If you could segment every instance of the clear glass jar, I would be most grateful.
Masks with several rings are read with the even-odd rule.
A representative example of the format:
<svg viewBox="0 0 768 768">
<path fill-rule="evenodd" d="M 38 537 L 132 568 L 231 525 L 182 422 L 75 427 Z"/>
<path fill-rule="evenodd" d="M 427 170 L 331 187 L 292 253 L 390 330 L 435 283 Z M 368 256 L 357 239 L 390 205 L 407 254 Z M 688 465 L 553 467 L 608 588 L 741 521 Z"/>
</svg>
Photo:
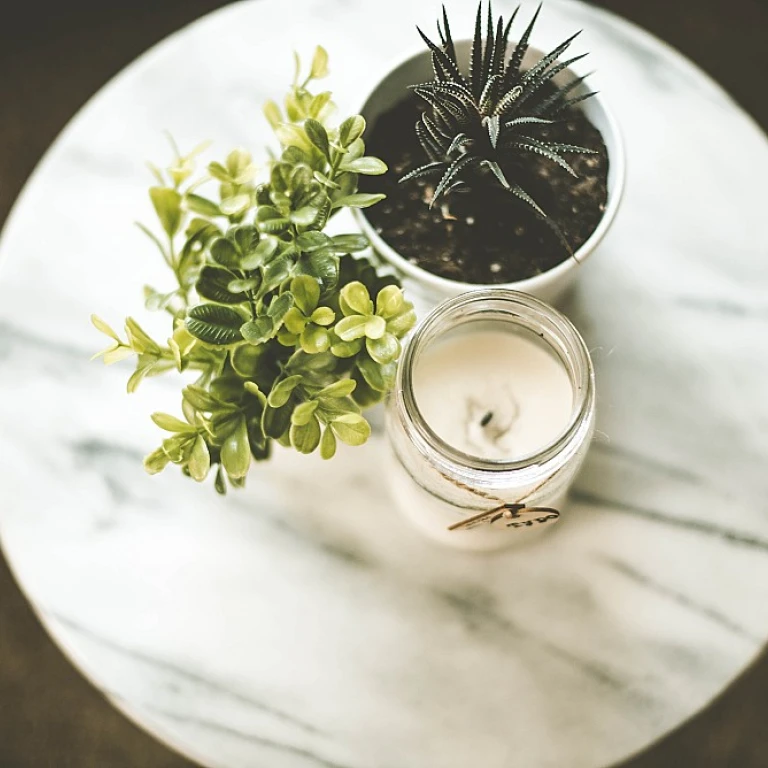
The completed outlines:
<svg viewBox="0 0 768 768">
<path fill-rule="evenodd" d="M 559 519 L 568 490 L 584 458 L 595 428 L 595 390 L 593 364 L 583 339 L 569 320 L 550 306 L 526 294 L 502 289 L 485 289 L 466 293 L 442 303 L 420 323 L 404 350 L 387 413 L 387 430 L 394 460 L 392 491 L 401 509 L 420 529 L 441 542 L 466 549 L 496 549 L 532 539 Z M 424 352 L 452 334 L 476 330 L 501 330 L 524 335 L 553 355 L 564 367 L 572 386 L 573 400 L 570 421 L 558 437 L 535 452 L 512 461 L 482 458 L 462 452 L 441 439 L 425 420 L 418 407 L 414 389 L 414 370 Z"/>
</svg>

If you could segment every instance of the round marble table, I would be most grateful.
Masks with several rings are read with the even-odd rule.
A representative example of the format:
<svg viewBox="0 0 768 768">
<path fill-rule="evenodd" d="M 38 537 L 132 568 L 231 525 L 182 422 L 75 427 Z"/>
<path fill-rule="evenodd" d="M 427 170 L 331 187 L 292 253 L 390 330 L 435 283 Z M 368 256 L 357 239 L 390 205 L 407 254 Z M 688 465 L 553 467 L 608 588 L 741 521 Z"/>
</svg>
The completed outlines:
<svg viewBox="0 0 768 768">
<path fill-rule="evenodd" d="M 178 387 L 172 379 L 149 381 L 130 399 L 124 392 L 125 371 L 88 362 L 103 340 L 88 326 L 92 310 L 117 324 L 125 313 L 140 314 L 142 284 L 164 285 L 164 267 L 130 222 L 150 218 L 143 159 L 165 159 L 164 127 L 186 148 L 209 136 L 219 156 L 236 144 L 259 150 L 269 139 L 258 106 L 290 80 L 292 47 L 307 53 L 319 41 L 331 52 L 331 85 L 343 110 L 353 109 L 382 65 L 415 46 L 415 22 L 431 28 L 435 8 L 400 0 L 384 3 L 261 0 L 227 7 L 173 36 L 128 68 L 90 102 L 54 144 L 18 202 L 2 239 L 0 278 L 0 526 L 4 548 L 21 586 L 56 641 L 110 700 L 157 737 L 208 766 L 290 768 L 564 768 L 599 768 L 639 751 L 704 706 L 750 662 L 768 634 L 768 408 L 766 192 L 768 145 L 751 121 L 708 79 L 673 51 L 628 23 L 582 4 L 549 1 L 540 21 L 538 43 L 544 48 L 578 27 L 600 73 L 594 79 L 616 110 L 628 148 L 629 183 L 618 219 L 566 308 L 593 349 L 598 372 L 600 433 L 573 494 L 571 519 L 531 548 L 489 557 L 449 551 L 422 539 L 391 509 L 380 458 L 385 447 L 380 436 L 329 464 L 286 454 L 252 472 L 247 490 L 221 499 L 172 472 L 150 479 L 139 460 L 159 439 L 148 412 L 177 409 Z M 454 29 L 468 29 L 472 9 L 453 2 Z"/>
</svg>

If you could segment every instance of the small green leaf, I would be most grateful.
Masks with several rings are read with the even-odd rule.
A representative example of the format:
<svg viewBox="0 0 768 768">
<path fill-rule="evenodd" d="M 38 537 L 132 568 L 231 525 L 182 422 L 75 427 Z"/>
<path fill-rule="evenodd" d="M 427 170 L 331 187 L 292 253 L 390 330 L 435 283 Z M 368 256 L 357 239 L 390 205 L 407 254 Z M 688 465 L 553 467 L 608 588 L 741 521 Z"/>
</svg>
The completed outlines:
<svg viewBox="0 0 768 768">
<path fill-rule="evenodd" d="M 292 425 L 290 429 L 290 437 L 291 443 L 297 451 L 303 454 L 310 454 L 318 447 L 321 437 L 321 428 L 317 417 L 312 416 L 306 424 L 300 425 Z"/>
<path fill-rule="evenodd" d="M 250 466 L 251 456 L 249 445 L 246 421 L 245 417 L 240 417 L 235 428 L 224 441 L 221 447 L 221 461 L 228 475 L 232 478 L 244 478 Z"/>
<path fill-rule="evenodd" d="M 139 325 L 132 317 L 127 317 L 125 323 L 125 329 L 130 343 L 135 352 L 149 352 L 159 354 L 161 349 L 158 346 Z"/>
<path fill-rule="evenodd" d="M 313 146 L 306 133 L 300 126 L 289 123 L 283 123 L 274 130 L 283 147 L 296 147 L 306 152 L 311 152 Z"/>
<path fill-rule="evenodd" d="M 331 421 L 342 415 L 353 413 L 360 413 L 361 409 L 353 399 L 349 396 L 335 398 L 324 398 L 319 401 L 320 405 L 318 409 L 319 414 L 322 414 L 326 421 Z"/>
<path fill-rule="evenodd" d="M 202 435 L 198 435 L 193 447 L 188 463 L 188 467 L 191 477 L 198 482 L 202 482 L 207 476 L 210 470 L 211 463 L 209 450 L 206 442 Z"/>
<path fill-rule="evenodd" d="M 360 281 L 354 281 L 345 285 L 340 292 L 340 305 L 345 315 L 361 315 L 365 316 L 373 314 L 374 308 L 367 288 Z"/>
<path fill-rule="evenodd" d="M 194 444 L 195 435 L 183 434 L 178 434 L 164 440 L 162 444 L 163 449 L 173 463 L 180 464 L 187 460 Z"/>
<path fill-rule="evenodd" d="M 331 238 L 320 232 L 312 230 L 301 233 L 297 238 L 296 243 L 297 247 L 303 252 L 308 253 L 324 248 L 331 244 Z"/>
<path fill-rule="evenodd" d="M 332 242 L 335 252 L 340 255 L 348 253 L 360 252 L 368 247 L 369 243 L 365 236 L 357 234 L 345 234 L 332 237 Z"/>
<path fill-rule="evenodd" d="M 336 357 L 344 359 L 354 357 L 362 348 L 362 338 L 350 342 L 338 341 L 333 342 L 330 348 L 331 353 Z"/>
<path fill-rule="evenodd" d="M 129 378 L 126 387 L 128 393 L 130 394 L 135 392 L 143 379 L 150 374 L 155 365 L 153 364 L 143 366 L 139 366 Z"/>
<path fill-rule="evenodd" d="M 340 398 L 348 396 L 356 389 L 356 382 L 351 379 L 342 379 L 331 384 L 320 391 L 317 395 L 317 399 L 328 398 Z"/>
<path fill-rule="evenodd" d="M 365 152 L 365 144 L 362 138 L 358 138 L 351 142 L 347 148 L 347 152 L 345 156 L 345 160 L 348 161 L 354 160 L 363 156 Z"/>
<path fill-rule="evenodd" d="M 278 332 L 276 338 L 279 344 L 286 347 L 295 347 L 298 341 L 298 335 L 289 331 L 285 326 Z"/>
<path fill-rule="evenodd" d="M 379 392 L 389 392 L 394 385 L 396 370 L 396 363 L 379 364 L 369 357 L 364 356 L 356 360 L 357 367 L 367 384 L 373 389 Z"/>
<path fill-rule="evenodd" d="M 327 330 L 319 326 L 308 325 L 300 335 L 300 343 L 302 350 L 309 354 L 317 354 L 327 351 L 330 347 L 331 343 L 330 336 Z"/>
<path fill-rule="evenodd" d="M 279 234 L 289 227 L 290 222 L 275 208 L 271 206 L 260 206 L 256 215 L 256 221 L 261 231 L 275 235 Z"/>
<path fill-rule="evenodd" d="M 344 162 L 340 166 L 341 170 L 367 175 L 380 175 L 386 173 L 388 169 L 387 165 L 381 160 L 375 157 L 369 156 L 366 156 Z"/>
<path fill-rule="evenodd" d="M 240 266 L 240 260 L 241 256 L 238 252 L 234 244 L 228 239 L 223 237 L 219 237 L 212 242 L 210 249 L 211 256 L 215 262 L 229 269 L 238 269 Z"/>
<path fill-rule="evenodd" d="M 308 423 L 313 416 L 318 407 L 318 402 L 315 400 L 311 400 L 298 405 L 293 412 L 291 418 L 291 423 L 297 426 L 302 426 Z"/>
<path fill-rule="evenodd" d="M 170 415 L 160 412 L 156 412 L 151 415 L 151 419 L 157 426 L 166 431 L 176 433 L 181 433 L 194 432 L 194 428 L 190 424 Z"/>
<path fill-rule="evenodd" d="M 263 104 L 263 113 L 273 129 L 273 130 L 277 128 L 283 120 L 282 115 L 278 106 L 273 100 L 269 100 Z"/>
<path fill-rule="evenodd" d="M 201 196 L 191 193 L 187 193 L 184 198 L 187 209 L 193 212 L 204 216 L 213 217 L 220 216 L 222 212 L 217 204 Z"/>
<path fill-rule="evenodd" d="M 320 445 L 320 455 L 325 460 L 329 460 L 335 455 L 336 449 L 336 439 L 331 428 L 327 425 L 323 433 Z"/>
<path fill-rule="evenodd" d="M 222 466 L 219 466 L 216 473 L 214 484 L 215 489 L 218 494 L 222 495 L 226 495 L 227 490 L 225 478 L 225 474 Z"/>
<path fill-rule="evenodd" d="M 387 322 L 387 330 L 401 339 L 416 323 L 416 315 L 411 304 L 405 303 L 408 308 Z"/>
<path fill-rule="evenodd" d="M 284 328 L 290 333 L 296 335 L 301 333 L 307 325 L 307 319 L 297 307 L 292 307 L 286 314 L 284 318 Z"/>
<path fill-rule="evenodd" d="M 313 225 L 319 216 L 319 209 L 310 205 L 306 205 L 290 214 L 290 221 L 296 225 L 302 227 L 307 227 Z"/>
<path fill-rule="evenodd" d="M 347 207 L 356 208 L 367 208 L 385 199 L 386 195 L 382 194 L 359 193 L 355 193 L 338 198 L 333 201 L 333 208 Z"/>
<path fill-rule="evenodd" d="M 302 104 L 304 100 L 304 94 L 296 90 L 292 90 L 287 93 L 284 98 L 285 111 L 289 121 L 296 123 L 300 122 L 305 116 Z"/>
<path fill-rule="evenodd" d="M 243 297 L 242 301 L 246 300 L 245 292 L 254 290 L 260 285 L 260 277 L 255 276 L 251 278 L 230 280 L 227 286 L 228 290 L 234 293 L 238 293 Z"/>
<path fill-rule="evenodd" d="M 376 300 L 376 313 L 386 319 L 394 318 L 404 307 L 405 301 L 401 290 L 398 286 L 392 285 L 388 285 L 381 289 L 377 295 Z"/>
<path fill-rule="evenodd" d="M 368 322 L 368 318 L 362 315 L 353 315 L 344 318 L 338 322 L 334 328 L 336 335 L 343 341 L 350 342 L 363 337 L 366 335 L 366 327 Z"/>
<path fill-rule="evenodd" d="M 237 312 L 231 308 L 215 304 L 202 304 L 190 309 L 186 321 L 187 330 L 194 336 L 204 342 L 215 345 L 229 345 L 242 340 L 241 328 L 244 318 Z"/>
<path fill-rule="evenodd" d="M 206 390 L 199 386 L 193 385 L 189 385 L 183 389 L 182 396 L 195 410 L 203 412 L 209 412 L 223 405 Z"/>
<path fill-rule="evenodd" d="M 134 350 L 126 346 L 114 346 L 101 353 L 103 361 L 106 365 L 111 365 L 135 354 Z"/>
<path fill-rule="evenodd" d="M 185 419 L 191 424 L 197 423 L 198 419 L 198 413 L 186 399 L 182 398 L 181 409 Z"/>
<path fill-rule="evenodd" d="M 300 162 L 296 163 L 289 163 L 288 165 L 293 167 L 288 175 L 288 188 L 293 190 L 296 193 L 308 192 L 307 188 L 311 184 L 312 178 L 312 170 L 308 162 Z M 294 148 L 293 152 L 300 152 L 300 150 Z"/>
<path fill-rule="evenodd" d="M 294 295 L 290 292 L 285 292 L 272 300 L 267 310 L 267 315 L 271 318 L 276 329 L 282 325 L 286 313 L 293 307 L 294 301 Z"/>
<path fill-rule="evenodd" d="M 258 230 L 255 226 L 246 224 L 237 226 L 231 229 L 227 235 L 232 241 L 239 253 L 243 256 L 252 252 L 258 245 L 260 241 L 260 234 Z"/>
<path fill-rule="evenodd" d="M 303 377 L 297 374 L 288 377 L 275 384 L 268 397 L 268 404 L 273 408 L 279 408 L 286 404 L 290 398 L 294 390 L 300 383 Z"/>
<path fill-rule="evenodd" d="M 228 270 L 206 265 L 201 271 L 195 287 L 198 294 L 203 298 L 222 304 L 238 304 L 247 300 L 247 296 L 241 290 L 237 291 L 233 290 L 231 274 Z"/>
<path fill-rule="evenodd" d="M 330 425 L 336 437 L 351 446 L 358 446 L 364 444 L 370 436 L 371 432 L 370 425 L 362 415 L 350 413 L 338 417 L 332 421 Z"/>
<path fill-rule="evenodd" d="M 318 171 L 313 171 L 313 178 L 319 182 L 324 186 L 330 189 L 338 189 L 341 187 L 337 183 L 332 181 L 326 176 Z"/>
<path fill-rule="evenodd" d="M 170 458 L 163 448 L 159 448 L 154 451 L 145 457 L 143 464 L 146 471 L 152 475 L 159 473 L 170 463 Z"/>
<path fill-rule="evenodd" d="M 311 78 L 316 79 L 325 78 L 328 74 L 328 55 L 326 50 L 322 46 L 318 45 L 315 50 L 311 66 L 310 74 Z"/>
<path fill-rule="evenodd" d="M 236 216 L 245 212 L 251 206 L 251 197 L 248 193 L 243 193 L 222 200 L 219 206 L 222 214 L 229 216 Z"/>
<path fill-rule="evenodd" d="M 229 436 L 236 427 L 241 416 L 238 410 L 231 411 L 227 410 L 225 411 L 213 411 L 210 422 L 211 429 L 217 441 L 221 441 L 224 437 Z"/>
<path fill-rule="evenodd" d="M 395 336 L 390 333 L 385 333 L 382 337 L 375 339 L 368 337 L 366 340 L 366 347 L 368 352 L 375 362 L 382 364 L 386 364 L 394 361 L 399 357 L 400 351 L 400 344 Z"/>
<path fill-rule="evenodd" d="M 231 151 L 228 155 L 225 162 L 226 168 L 232 181 L 236 185 L 242 185 L 250 182 L 255 178 L 256 169 L 252 161 L 252 157 L 250 153 L 243 149 L 238 148 Z"/>
<path fill-rule="evenodd" d="M 328 136 L 325 128 L 321 123 L 314 119 L 308 118 L 304 124 L 305 131 L 312 144 L 320 150 L 326 158 L 330 158 L 330 150 Z"/>
<path fill-rule="evenodd" d="M 268 262 L 278 249 L 279 243 L 278 239 L 271 235 L 266 235 L 250 253 L 242 259 L 240 265 L 243 269 L 252 270 Z"/>
<path fill-rule="evenodd" d="M 375 315 L 368 317 L 365 328 L 365 335 L 370 339 L 379 339 L 386 333 L 386 321 L 382 317 Z"/>
<path fill-rule="evenodd" d="M 305 275 L 309 276 L 321 284 L 323 294 L 334 290 L 338 282 L 339 270 L 339 258 L 325 251 L 316 251 L 309 254 L 302 255 L 296 264 L 295 271 L 297 275 Z"/>
<path fill-rule="evenodd" d="M 190 334 L 183 325 L 178 325 L 174 331 L 172 338 L 177 344 L 182 355 L 188 355 L 197 343 L 195 338 Z"/>
<path fill-rule="evenodd" d="M 214 178 L 224 183 L 231 183 L 232 181 L 226 168 L 220 163 L 213 160 L 208 166 L 208 173 Z"/>
<path fill-rule="evenodd" d="M 254 396 L 258 399 L 260 405 L 263 407 L 267 404 L 267 398 L 255 382 L 251 381 L 245 381 L 244 387 L 248 393 Z"/>
<path fill-rule="evenodd" d="M 210 385 L 211 394 L 221 402 L 230 405 L 239 401 L 243 391 L 243 383 L 239 377 L 228 374 L 215 377 Z"/>
<path fill-rule="evenodd" d="M 359 115 L 355 115 L 350 117 L 343 121 L 339 128 L 339 141 L 342 146 L 346 148 L 362 135 L 366 127 L 366 123 L 363 117 Z"/>
<path fill-rule="evenodd" d="M 264 434 L 268 437 L 279 440 L 285 435 L 290 426 L 290 422 L 292 407 L 291 403 L 277 408 L 267 405 L 262 414 L 262 427 Z"/>
<path fill-rule="evenodd" d="M 120 340 L 115 331 L 102 319 L 93 313 L 90 319 L 95 328 L 109 337 L 119 344 Z"/>
<path fill-rule="evenodd" d="M 239 376 L 249 379 L 255 379 L 264 366 L 264 359 L 265 348 L 248 344 L 237 346 L 230 354 L 230 361 L 234 370 Z M 247 390 L 249 385 L 254 383 L 248 380 L 245 384 Z"/>
<path fill-rule="evenodd" d="M 162 187 L 152 187 L 149 191 L 150 197 L 161 224 L 167 235 L 171 237 L 177 232 L 180 226 L 182 217 L 181 204 L 181 195 L 174 189 Z"/>
<path fill-rule="evenodd" d="M 273 289 L 281 284 L 291 276 L 292 263 L 289 257 L 282 255 L 277 257 L 264 268 L 264 276 L 262 290 L 266 292 Z"/>
<path fill-rule="evenodd" d="M 297 350 L 291 357 L 285 365 L 285 370 L 290 371 L 329 373 L 336 368 L 337 363 L 334 357 L 329 353 L 310 355 L 301 350 Z"/>
<path fill-rule="evenodd" d="M 145 307 L 151 311 L 157 311 L 167 308 L 179 294 L 178 290 L 167 294 L 163 294 L 158 292 L 150 286 L 145 285 L 144 289 Z"/>
<path fill-rule="evenodd" d="M 296 306 L 305 316 L 309 316 L 317 306 L 320 298 L 320 287 L 317 281 L 313 278 L 307 275 L 301 275 L 296 277 L 291 281 L 290 288 L 295 300 Z"/>
<path fill-rule="evenodd" d="M 248 421 L 249 435 L 249 443 L 252 457 L 258 461 L 268 459 L 271 453 L 271 445 L 270 441 L 263 432 L 261 421 L 260 417 L 253 417 Z"/>
<path fill-rule="evenodd" d="M 240 329 L 243 338 L 251 345 L 260 345 L 264 343 L 274 336 L 275 329 L 272 318 L 266 316 L 262 316 L 254 319 L 243 324 Z"/>
<path fill-rule="evenodd" d="M 330 100 L 332 95 L 330 91 L 325 91 L 314 96 L 309 107 L 309 114 L 314 118 L 318 119 L 329 111 Z"/>
<path fill-rule="evenodd" d="M 387 392 L 381 392 L 372 388 L 364 379 L 359 370 L 355 370 L 352 375 L 358 385 L 353 395 L 355 403 L 361 408 L 369 408 L 383 400 Z"/>
<path fill-rule="evenodd" d="M 310 320 L 314 323 L 321 326 L 329 326 L 333 324 L 335 320 L 335 313 L 330 307 L 319 307 L 314 310 L 310 316 Z"/>
</svg>

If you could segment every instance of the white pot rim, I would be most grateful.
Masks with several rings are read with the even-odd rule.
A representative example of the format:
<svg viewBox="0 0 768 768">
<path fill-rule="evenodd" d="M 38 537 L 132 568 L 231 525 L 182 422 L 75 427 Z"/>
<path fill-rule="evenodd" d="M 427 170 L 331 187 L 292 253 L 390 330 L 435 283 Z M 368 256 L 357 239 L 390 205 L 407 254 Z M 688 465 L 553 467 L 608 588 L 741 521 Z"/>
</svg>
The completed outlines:
<svg viewBox="0 0 768 768">
<path fill-rule="evenodd" d="M 405 275 L 420 282 L 424 286 L 446 294 L 456 294 L 485 287 L 505 288 L 522 292 L 536 294 L 538 290 L 560 281 L 570 272 L 582 265 L 604 237 L 616 216 L 624 191 L 626 171 L 625 147 L 618 122 L 602 94 L 598 92 L 591 99 L 598 103 L 603 113 L 606 127 L 601 133 L 608 152 L 612 182 L 608 190 L 605 210 L 596 228 L 585 242 L 567 259 L 543 273 L 521 280 L 505 283 L 484 284 L 453 280 L 436 275 L 412 263 L 403 257 L 378 234 L 366 216 L 365 209 L 353 209 L 353 215 L 375 251 Z M 360 114 L 383 80 L 394 70 L 408 61 L 420 55 L 425 55 L 426 51 L 421 47 L 411 53 L 397 57 L 376 81 L 376 85 L 366 96 L 360 108 Z M 580 66 L 582 60 L 566 70 L 578 77 L 590 74 Z"/>
</svg>

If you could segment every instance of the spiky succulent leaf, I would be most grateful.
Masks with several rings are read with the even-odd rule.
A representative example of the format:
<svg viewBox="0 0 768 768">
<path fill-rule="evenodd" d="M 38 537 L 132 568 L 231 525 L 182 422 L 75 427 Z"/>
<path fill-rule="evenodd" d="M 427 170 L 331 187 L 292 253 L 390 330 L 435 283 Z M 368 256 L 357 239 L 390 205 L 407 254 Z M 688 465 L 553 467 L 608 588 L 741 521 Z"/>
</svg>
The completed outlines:
<svg viewBox="0 0 768 768">
<path fill-rule="evenodd" d="M 541 2 L 515 48 L 505 70 L 505 84 L 510 84 L 519 78 L 520 70 L 521 65 L 528 48 L 530 36 L 542 7 Z"/>
<path fill-rule="evenodd" d="M 550 149 L 545 142 L 539 141 L 530 137 L 521 137 L 521 140 L 512 142 L 510 146 L 518 149 L 526 153 L 535 154 L 547 158 L 561 167 L 574 177 L 578 176 L 568 163 L 556 152 Z"/>
<path fill-rule="evenodd" d="M 440 45 L 436 44 L 417 28 L 431 54 L 435 76 L 433 81 L 412 86 L 413 93 L 426 103 L 426 108 L 414 129 L 429 162 L 406 174 L 401 181 L 439 175 L 431 205 L 461 185 L 470 189 L 489 184 L 505 189 L 544 219 L 546 214 L 534 199 L 513 179 L 518 158 L 530 153 L 545 158 L 571 174 L 576 174 L 561 154 L 595 152 L 583 147 L 551 141 L 541 136 L 529 135 L 537 126 L 551 124 L 565 111 L 594 94 L 568 95 L 585 80 L 581 76 L 564 85 L 553 86 L 553 78 L 586 54 L 560 61 L 579 33 L 572 35 L 543 56 L 525 71 L 522 66 L 541 7 L 537 8 L 506 62 L 510 31 L 519 7 L 506 23 L 502 15 L 494 20 L 490 0 L 484 19 L 481 2 L 478 6 L 467 77 L 460 69 L 445 7 L 437 24 Z M 559 230 L 555 233 L 563 243 L 565 238 Z M 557 225 L 548 220 L 548 225 L 556 231 Z"/>
<path fill-rule="evenodd" d="M 421 178 L 430 175 L 436 175 L 437 173 L 441 173 L 447 168 L 446 163 L 442 162 L 431 162 L 413 170 L 400 179 L 401 183 L 412 179 Z"/>
</svg>

